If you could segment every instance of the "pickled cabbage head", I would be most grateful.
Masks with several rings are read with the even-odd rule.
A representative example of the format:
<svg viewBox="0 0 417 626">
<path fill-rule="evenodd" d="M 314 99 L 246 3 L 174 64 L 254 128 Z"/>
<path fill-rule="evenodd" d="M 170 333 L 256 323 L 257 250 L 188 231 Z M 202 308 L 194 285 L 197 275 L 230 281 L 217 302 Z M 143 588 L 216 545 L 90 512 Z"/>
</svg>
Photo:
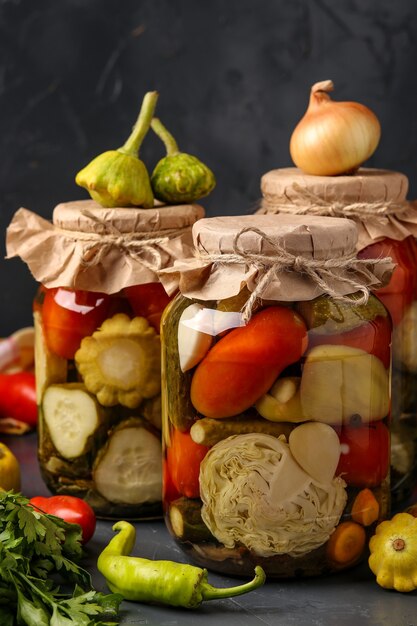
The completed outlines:
<svg viewBox="0 0 417 626">
<path fill-rule="evenodd" d="M 346 485 L 342 478 L 336 477 L 327 483 L 320 483 L 303 470 L 292 455 L 289 446 L 284 440 L 266 434 L 252 433 L 229 437 L 214 445 L 203 460 L 200 471 L 200 491 L 203 502 L 202 513 L 203 520 L 215 537 L 228 548 L 232 548 L 237 544 L 243 545 L 258 555 L 267 557 L 279 554 L 288 554 L 294 557 L 301 556 L 324 544 L 338 523 L 346 503 Z"/>
</svg>

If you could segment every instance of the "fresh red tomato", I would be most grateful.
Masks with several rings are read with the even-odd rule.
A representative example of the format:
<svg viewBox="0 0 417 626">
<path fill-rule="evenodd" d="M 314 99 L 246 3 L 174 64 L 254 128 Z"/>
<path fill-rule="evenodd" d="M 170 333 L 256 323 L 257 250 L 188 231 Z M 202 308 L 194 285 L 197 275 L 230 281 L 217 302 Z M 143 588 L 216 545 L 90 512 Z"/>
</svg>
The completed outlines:
<svg viewBox="0 0 417 626">
<path fill-rule="evenodd" d="M 78 349 L 83 338 L 92 334 L 106 318 L 109 310 L 111 299 L 109 295 L 65 288 L 53 288 L 46 291 L 42 307 L 42 318 L 46 342 L 50 350 L 61 357 L 73 360 L 75 353 Z"/>
<path fill-rule="evenodd" d="M 194 442 L 189 433 L 184 433 L 175 429 L 171 432 L 171 440 L 170 445 L 167 451 L 167 472 L 173 486 L 180 494 L 190 498 L 198 498 L 200 494 L 199 485 L 199 480 L 200 464 L 210 448 Z"/>
<path fill-rule="evenodd" d="M 388 313 L 385 317 L 381 315 L 376 317 L 371 321 L 365 322 L 349 331 L 331 334 L 315 332 L 315 329 L 310 329 L 308 333 L 309 341 L 309 348 L 319 345 L 328 344 L 332 344 L 343 345 L 361 349 L 379 358 L 387 369 L 390 364 L 390 354 L 392 323 Z"/>
<path fill-rule="evenodd" d="M 382 288 L 375 290 L 375 294 L 379 297 L 388 310 L 392 318 L 394 327 L 400 322 L 406 310 L 410 305 L 414 298 L 416 283 L 415 257 L 413 252 L 411 239 L 410 237 L 400 241 L 386 238 L 367 247 L 358 254 L 358 258 L 372 258 L 391 257 L 393 261 L 397 266 L 394 270 L 389 284 Z"/>
<path fill-rule="evenodd" d="M 39 511 L 53 515 L 62 519 L 69 523 L 74 523 L 79 525 L 82 530 L 82 540 L 85 545 L 90 540 L 94 533 L 96 525 L 96 517 L 94 512 L 90 505 L 82 499 L 74 496 L 66 495 L 58 495 L 49 497 L 36 496 L 30 499 L 30 504 Z"/>
<path fill-rule="evenodd" d="M 146 318 L 151 326 L 159 333 L 160 329 L 160 322 L 162 314 L 164 310 L 172 298 L 167 294 L 161 283 L 148 283 L 146 284 L 136 285 L 125 288 L 124 292 L 128 299 L 135 315 Z"/>
<path fill-rule="evenodd" d="M 336 473 L 342 476 L 348 485 L 359 487 L 373 487 L 379 485 L 386 477 L 389 469 L 390 451 L 390 440 L 388 428 L 383 422 L 379 421 L 367 424 L 355 426 L 344 425 L 339 436 L 341 445 L 341 454 Z"/>
<path fill-rule="evenodd" d="M 35 375 L 32 372 L 22 371 L 8 374 L 0 374 L 0 417 L 11 417 L 34 428 L 37 424 L 38 416 Z"/>
</svg>

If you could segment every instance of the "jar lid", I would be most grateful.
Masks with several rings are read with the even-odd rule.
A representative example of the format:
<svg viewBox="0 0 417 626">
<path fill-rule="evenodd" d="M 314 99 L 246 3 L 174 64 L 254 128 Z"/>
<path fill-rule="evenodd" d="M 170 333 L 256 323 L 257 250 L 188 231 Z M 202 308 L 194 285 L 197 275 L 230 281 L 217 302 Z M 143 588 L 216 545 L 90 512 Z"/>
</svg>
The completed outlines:
<svg viewBox="0 0 417 626">
<path fill-rule="evenodd" d="M 318 217 L 306 215 L 279 214 L 277 215 L 251 215 L 204 218 L 195 223 L 192 230 L 194 245 L 199 250 L 211 254 L 221 253 L 230 254 L 234 253 L 237 237 L 239 246 L 248 254 L 261 252 L 266 255 L 275 253 L 274 243 L 279 244 L 292 254 L 317 259 L 326 259 L 347 254 L 354 253 L 357 240 L 357 229 L 355 224 L 352 220 L 341 218 Z"/>
<path fill-rule="evenodd" d="M 348 217 L 356 222 L 358 229 L 357 252 L 386 237 L 401 241 L 411 235 L 417 237 L 417 203 L 406 200 L 408 189 L 408 179 L 403 173 L 369 168 L 360 168 L 355 174 L 338 176 L 317 176 L 305 174 L 299 168 L 284 168 L 270 171 L 262 176 L 261 183 L 262 199 L 257 214 L 272 214 L 283 213 L 338 217 Z"/>
<path fill-rule="evenodd" d="M 90 200 L 61 203 L 53 211 L 53 223 L 24 208 L 19 209 L 15 214 L 7 230 L 6 245 L 8 258 L 18 256 L 26 262 L 35 279 L 47 287 L 62 287 L 115 294 L 127 286 L 158 282 L 158 270 L 171 266 L 175 260 L 190 257 L 193 252 L 191 226 L 204 215 L 204 209 L 198 205 L 161 206 L 150 209 L 120 208 L 105 208 Z"/>
<path fill-rule="evenodd" d="M 387 170 L 368 168 L 360 168 L 353 175 L 330 176 L 318 176 L 306 174 L 297 168 L 283 168 L 270 171 L 263 175 L 261 179 L 261 191 L 264 198 L 286 204 L 308 204 L 312 201 L 306 196 L 304 197 L 297 192 L 297 186 L 307 190 L 327 202 L 342 202 L 346 204 L 359 203 L 372 203 L 384 201 L 393 202 L 403 202 L 406 198 L 409 184 L 407 176 L 401 173 Z"/>
<path fill-rule="evenodd" d="M 161 205 L 150 209 L 130 208 L 105 208 L 92 200 L 82 200 L 57 204 L 53 212 L 53 224 L 66 230 L 86 232 L 97 232 L 97 227 L 99 223 L 109 224 L 121 233 L 142 233 L 161 230 L 182 229 L 192 226 L 197 220 L 204 216 L 204 209 L 199 205 L 193 204 L 170 206 Z"/>
<path fill-rule="evenodd" d="M 193 227 L 193 238 L 196 251 L 194 257 L 181 261 L 176 261 L 171 267 L 158 272 L 161 281 L 169 294 L 177 285 L 182 294 L 187 297 L 204 300 L 220 300 L 237 295 L 245 285 L 252 295 L 244 307 L 243 314 L 246 320 L 255 298 L 278 301 L 299 301 L 312 299 L 324 293 L 340 299 L 360 290 L 365 302 L 370 290 L 388 283 L 394 267 L 390 259 L 376 259 L 358 260 L 355 251 L 357 232 L 355 221 L 344 218 L 318 217 L 306 215 L 301 216 L 292 214 L 254 215 L 215 217 L 199 220 Z"/>
</svg>

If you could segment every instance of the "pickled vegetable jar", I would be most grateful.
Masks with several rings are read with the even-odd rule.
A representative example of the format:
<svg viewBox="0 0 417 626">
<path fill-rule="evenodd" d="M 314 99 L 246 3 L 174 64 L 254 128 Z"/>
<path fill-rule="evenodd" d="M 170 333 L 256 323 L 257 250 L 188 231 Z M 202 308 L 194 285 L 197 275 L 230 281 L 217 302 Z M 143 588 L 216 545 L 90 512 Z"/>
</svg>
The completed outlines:
<svg viewBox="0 0 417 626">
<path fill-rule="evenodd" d="M 394 266 L 386 259 L 358 261 L 355 256 L 357 229 L 351 220 L 310 216 L 258 215 L 202 219 L 192 227 L 197 256 L 158 273 L 164 285 L 179 281 L 180 292 L 166 309 L 161 322 L 164 471 L 164 508 L 168 529 L 184 551 L 200 565 L 229 574 L 249 575 L 255 563 L 261 565 L 269 576 L 284 578 L 324 574 L 354 565 L 366 554 L 368 538 L 389 510 L 389 435 L 391 319 L 385 307 L 368 287 L 388 282 Z"/>
<path fill-rule="evenodd" d="M 162 472 L 161 455 L 160 337 L 159 324 L 162 312 L 170 298 L 156 276 L 158 270 L 191 253 L 191 225 L 203 215 L 203 209 L 196 205 L 171 206 L 152 209 L 104 209 L 92 200 L 60 204 L 55 209 L 51 223 L 24 209 L 17 212 L 8 231 L 8 252 L 21 255 L 41 284 L 34 305 L 36 385 L 39 410 L 39 461 L 43 478 L 52 492 L 84 497 L 100 516 L 145 518 L 161 515 Z"/>
<path fill-rule="evenodd" d="M 263 198 L 260 213 L 294 213 L 348 217 L 356 222 L 359 232 L 357 250 L 359 258 L 391 257 L 396 266 L 389 284 L 374 291 L 389 311 L 393 324 L 393 347 L 392 393 L 391 482 L 392 502 L 395 507 L 406 501 L 417 486 L 417 260 L 417 212 L 415 203 L 407 201 L 408 179 L 403 174 L 391 171 L 362 168 L 352 175 L 332 176 L 317 176 L 307 175 L 294 168 L 272 170 L 262 177 L 261 187 Z"/>
</svg>

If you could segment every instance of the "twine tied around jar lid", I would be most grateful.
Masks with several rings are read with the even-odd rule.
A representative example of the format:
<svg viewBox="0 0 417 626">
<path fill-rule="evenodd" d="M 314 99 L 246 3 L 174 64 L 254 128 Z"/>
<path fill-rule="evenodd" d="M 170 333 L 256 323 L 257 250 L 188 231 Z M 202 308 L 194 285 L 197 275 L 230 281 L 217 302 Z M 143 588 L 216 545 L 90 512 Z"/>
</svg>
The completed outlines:
<svg viewBox="0 0 417 626">
<path fill-rule="evenodd" d="M 263 272 L 263 276 L 257 284 L 241 310 L 242 318 L 246 323 L 250 318 L 255 304 L 258 299 L 262 299 L 265 290 L 279 272 L 291 271 L 305 273 L 324 292 L 338 301 L 349 302 L 357 306 L 366 304 L 369 298 L 369 288 L 352 276 L 336 276 L 334 270 L 341 269 L 360 273 L 371 282 L 375 278 L 370 266 L 369 259 L 358 259 L 354 253 L 347 254 L 325 259 L 310 259 L 302 255 L 297 255 L 290 252 L 282 245 L 275 241 L 259 228 L 253 226 L 249 226 L 241 229 L 235 236 L 233 242 L 233 253 L 226 254 L 222 253 L 214 254 L 198 249 L 195 255 L 200 259 L 223 265 L 239 263 L 249 264 L 255 267 L 258 271 Z M 264 254 L 251 251 L 247 252 L 240 246 L 240 240 L 243 234 L 249 232 L 259 235 L 274 250 L 273 254 Z M 341 294 L 329 283 L 329 278 L 345 282 L 351 290 L 349 294 Z M 387 257 L 372 260 L 372 268 L 375 264 L 386 265 L 391 262 L 391 258 Z M 355 295 L 359 292 L 360 296 Z"/>
<path fill-rule="evenodd" d="M 359 168 L 354 174 L 335 176 L 318 176 L 306 174 L 297 168 L 290 167 L 270 170 L 261 177 L 261 189 L 262 197 L 256 206 L 256 214 L 283 214 L 323 216 L 349 218 L 355 221 L 358 231 L 356 249 L 359 251 L 384 238 L 388 238 L 400 241 L 410 236 L 417 236 L 417 202 L 407 198 L 408 186 L 408 177 L 399 172 L 372 168 Z"/>
<path fill-rule="evenodd" d="M 101 228 L 101 232 L 76 233 L 76 239 L 87 242 L 83 249 L 83 254 L 81 258 L 81 264 L 85 267 L 90 267 L 99 264 L 112 247 L 116 248 L 140 261 L 148 269 L 155 272 L 161 269 L 163 263 L 161 253 L 157 246 L 169 243 L 170 236 L 177 236 L 189 230 L 191 226 L 146 232 L 135 232 L 123 233 L 111 223 L 95 215 L 86 209 L 82 209 L 80 213 L 94 222 Z M 146 260 L 143 256 L 145 252 L 151 257 L 151 261 Z M 65 231 L 66 236 L 75 236 L 69 231 Z"/>
<path fill-rule="evenodd" d="M 373 201 L 371 202 L 359 201 L 347 204 L 336 200 L 327 200 L 307 188 L 302 186 L 296 182 L 290 186 L 295 193 L 295 198 L 310 202 L 307 204 L 288 204 L 288 202 L 282 202 L 271 195 L 265 194 L 261 202 L 260 213 L 277 212 L 281 212 L 302 215 L 310 214 L 320 216 L 345 217 L 362 220 L 371 220 L 386 224 L 388 223 L 388 217 L 393 215 L 398 216 L 410 210 L 410 203 L 407 201 L 401 202 L 389 200 Z"/>
</svg>

